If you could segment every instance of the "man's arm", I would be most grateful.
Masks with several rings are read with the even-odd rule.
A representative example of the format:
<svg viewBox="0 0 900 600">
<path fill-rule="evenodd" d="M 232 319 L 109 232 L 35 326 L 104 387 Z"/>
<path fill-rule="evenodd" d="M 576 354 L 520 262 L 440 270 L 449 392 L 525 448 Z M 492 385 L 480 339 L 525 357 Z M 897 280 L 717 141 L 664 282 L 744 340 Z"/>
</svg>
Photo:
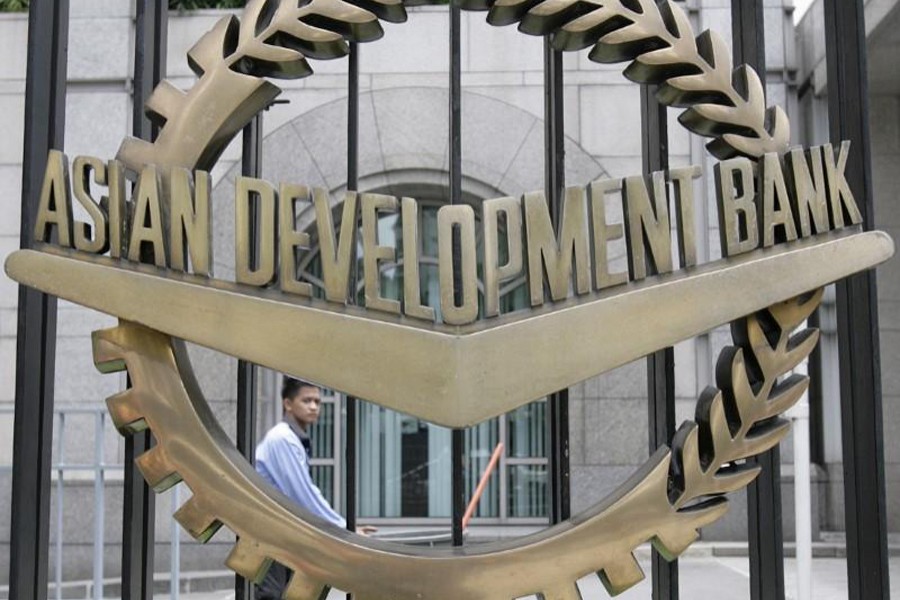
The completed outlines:
<svg viewBox="0 0 900 600">
<path fill-rule="evenodd" d="M 278 489 L 302 507 L 317 516 L 342 528 L 346 527 L 346 520 L 330 506 L 310 476 L 306 451 L 300 443 L 284 438 L 274 439 L 270 451 L 260 465 L 258 456 L 258 467 L 262 468 Z"/>
</svg>

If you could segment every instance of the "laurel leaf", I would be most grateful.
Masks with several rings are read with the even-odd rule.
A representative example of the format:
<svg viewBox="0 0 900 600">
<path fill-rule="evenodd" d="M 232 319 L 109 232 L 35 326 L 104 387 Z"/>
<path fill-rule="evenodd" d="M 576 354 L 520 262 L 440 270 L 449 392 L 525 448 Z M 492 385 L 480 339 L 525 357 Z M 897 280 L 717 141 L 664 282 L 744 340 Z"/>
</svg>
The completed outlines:
<svg viewBox="0 0 900 600">
<path fill-rule="evenodd" d="M 756 71 L 746 65 L 741 65 L 735 69 L 735 77 L 741 81 L 746 91 L 743 96 L 746 101 L 751 104 L 765 104 L 765 91 L 759 76 Z"/>
<path fill-rule="evenodd" d="M 714 71 L 731 73 L 731 57 L 726 43 L 722 37 L 716 33 L 710 30 L 705 30 L 697 39 L 697 46 L 699 55 Z"/>
<path fill-rule="evenodd" d="M 797 328 L 801 323 L 809 318 L 818 307 L 822 300 L 824 293 L 824 289 L 820 288 L 810 294 L 789 300 L 769 307 L 768 311 L 782 330 L 791 331 Z"/>
<path fill-rule="evenodd" d="M 270 41 L 286 47 L 291 48 L 312 58 L 323 59 L 335 58 L 345 55 L 348 51 L 342 35 L 328 30 L 312 26 L 300 21 L 292 21 L 281 26 L 279 31 Z"/>
<path fill-rule="evenodd" d="M 774 417 L 787 411 L 797 403 L 809 387 L 809 378 L 803 375 L 797 374 L 792 374 L 783 381 L 774 386 L 771 393 L 763 415 L 763 419 Z"/>
<path fill-rule="evenodd" d="M 554 47 L 558 50 L 571 51 L 583 49 L 595 44 L 602 37 L 621 25 L 622 20 L 609 6 L 602 6 L 573 19 L 559 28 L 552 38 Z"/>
<path fill-rule="evenodd" d="M 260 42 L 257 40 L 253 40 L 243 49 L 245 56 L 264 62 L 279 63 L 287 63 L 302 59 L 303 55 L 301 53 L 291 49 Z"/>
<path fill-rule="evenodd" d="M 244 47 L 255 40 L 265 25 L 263 17 L 263 13 L 274 14 L 276 7 L 272 4 L 278 2 L 278 0 L 249 0 L 246 5 L 240 21 L 239 46 Z"/>
<path fill-rule="evenodd" d="M 708 74 L 703 72 L 694 74 L 672 77 L 665 82 L 668 87 L 678 91 L 680 95 L 672 99 L 670 103 L 686 103 L 695 104 L 695 101 L 688 101 L 687 98 L 702 98 L 711 97 L 711 91 L 710 78 Z"/>
<path fill-rule="evenodd" d="M 731 465 L 718 470 L 715 474 L 712 485 L 707 489 L 707 493 L 711 495 L 718 495 L 730 493 L 743 488 L 750 484 L 758 475 L 761 469 L 758 466 L 749 464 L 743 464 L 739 465 Z"/>
<path fill-rule="evenodd" d="M 752 137 L 731 133 L 723 133 L 720 137 L 710 142 L 706 146 L 711 155 L 720 160 L 725 160 L 739 156 L 755 157 L 761 156 L 767 152 L 776 151 L 771 146 L 770 142 L 764 138 Z"/>
<path fill-rule="evenodd" d="M 313 0 L 298 9 L 277 14 L 274 24 L 281 29 L 291 28 L 292 22 L 302 21 L 308 24 L 327 29 L 338 35 L 355 42 L 366 42 L 381 38 L 383 34 L 383 30 L 376 16 L 368 10 L 343 1 L 339 2 L 332 0 Z"/>
<path fill-rule="evenodd" d="M 604 36 L 600 39 L 600 43 L 611 46 L 630 43 L 636 41 L 645 40 L 649 37 L 655 37 L 655 33 L 649 30 L 641 23 L 631 23 L 612 32 Z"/>
<path fill-rule="evenodd" d="M 757 455 L 767 451 L 777 445 L 787 434 L 790 430 L 790 422 L 783 419 L 777 419 L 755 427 L 743 441 L 743 449 L 741 458 L 744 458 Z"/>
<path fill-rule="evenodd" d="M 785 153 L 789 147 L 790 137 L 790 122 L 786 113 L 782 107 L 776 105 L 768 109 L 767 114 L 767 120 L 771 123 L 770 132 L 772 143 L 776 147 L 771 150 L 780 154 Z"/>
<path fill-rule="evenodd" d="M 635 61 L 639 63 L 650 66 L 670 66 L 675 64 L 679 64 L 679 61 L 683 61 L 683 58 L 674 47 L 670 46 L 641 54 Z"/>
<path fill-rule="evenodd" d="M 794 369 L 805 360 L 818 343 L 819 337 L 819 331 L 816 329 L 806 329 L 793 337 L 788 345 L 789 350 L 786 354 L 784 363 L 788 370 Z"/>
<path fill-rule="evenodd" d="M 580 0 L 544 0 L 529 10 L 524 16 L 519 24 L 519 31 L 533 35 L 548 35 L 572 18 L 578 14 Z"/>
<path fill-rule="evenodd" d="M 240 58 L 234 62 L 233 67 L 238 72 L 259 77 L 272 77 L 288 79 L 294 79 L 304 77 L 310 74 L 311 70 L 303 55 L 298 51 L 283 47 L 267 44 L 255 39 L 240 48 Z"/>
<path fill-rule="evenodd" d="M 487 22 L 492 25 L 501 26 L 517 23 L 523 19 L 530 9 L 540 3 L 541 0 L 497 0 L 491 7 L 487 18 Z"/>
<path fill-rule="evenodd" d="M 379 19 L 392 23 L 404 23 L 407 19 L 407 14 L 405 9 L 405 5 L 412 6 L 426 3 L 418 0 L 376 0 L 344 0 L 345 4 L 350 4 L 366 10 L 374 15 Z M 472 10 L 476 10 L 473 6 Z"/>
<path fill-rule="evenodd" d="M 739 111 L 734 107 L 708 103 L 695 104 L 692 109 L 696 115 L 709 122 L 708 126 L 704 128 L 705 130 L 716 131 L 726 131 L 731 129 L 736 126 L 741 126 L 743 122 Z"/>
<path fill-rule="evenodd" d="M 693 29 L 689 18 L 686 12 L 682 9 L 681 5 L 670 0 L 666 0 L 659 5 L 661 13 L 664 9 L 668 15 L 669 20 L 673 23 L 676 37 L 687 41 L 695 47 L 693 36 Z"/>
<path fill-rule="evenodd" d="M 219 20 L 212 29 L 203 35 L 198 41 L 187 53 L 188 64 L 192 71 L 199 77 L 219 64 L 230 52 L 229 46 L 233 45 L 233 40 L 237 37 L 239 22 L 235 16 L 227 16 Z"/>
<path fill-rule="evenodd" d="M 752 465 L 740 465 L 735 462 L 764 452 L 778 444 L 789 431 L 790 423 L 779 417 L 799 400 L 808 387 L 808 376 L 795 374 L 782 378 L 811 353 L 818 338 L 817 330 L 806 329 L 794 335 L 793 331 L 815 308 L 823 297 L 818 291 L 805 297 L 792 299 L 740 320 L 731 327 L 735 345 L 724 349 L 720 355 L 716 369 L 717 388 L 707 388 L 699 397 L 695 423 L 688 422 L 681 426 L 672 441 L 672 460 L 670 464 L 670 503 L 680 512 L 694 499 L 731 492 L 749 484 L 759 471 Z"/>
<path fill-rule="evenodd" d="M 732 126 L 708 119 L 692 107 L 684 111 L 678 118 L 679 122 L 686 128 L 693 132 L 707 137 L 714 136 L 726 136 L 728 131 L 734 127 Z"/>
</svg>

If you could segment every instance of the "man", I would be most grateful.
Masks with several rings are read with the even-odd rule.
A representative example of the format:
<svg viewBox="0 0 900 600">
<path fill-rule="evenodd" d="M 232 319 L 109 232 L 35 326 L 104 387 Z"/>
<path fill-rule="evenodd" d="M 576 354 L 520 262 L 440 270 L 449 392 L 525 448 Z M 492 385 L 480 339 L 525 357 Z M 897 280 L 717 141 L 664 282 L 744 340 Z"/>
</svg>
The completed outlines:
<svg viewBox="0 0 900 600">
<path fill-rule="evenodd" d="M 318 420 L 321 401 L 320 389 L 312 384 L 285 376 L 282 387 L 283 420 L 269 431 L 255 450 L 256 470 L 267 482 L 312 514 L 341 528 L 346 527 L 346 521 L 329 504 L 311 478 L 309 460 L 311 446 L 308 429 Z M 256 600 L 279 600 L 288 582 L 288 570 L 284 567 L 275 563 L 269 571 L 263 582 L 257 589 Z"/>
</svg>

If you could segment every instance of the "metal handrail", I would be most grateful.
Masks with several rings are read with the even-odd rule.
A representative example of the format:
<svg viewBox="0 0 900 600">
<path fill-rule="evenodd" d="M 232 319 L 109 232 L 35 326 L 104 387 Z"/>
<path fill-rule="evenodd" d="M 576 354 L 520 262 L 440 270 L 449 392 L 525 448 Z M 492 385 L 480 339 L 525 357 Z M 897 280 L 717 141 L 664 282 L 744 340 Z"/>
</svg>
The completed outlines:
<svg viewBox="0 0 900 600">
<path fill-rule="evenodd" d="M 94 472 L 94 504 L 92 597 L 97 600 L 103 597 L 104 566 L 103 555 L 105 530 L 104 525 L 105 484 L 107 471 L 121 471 L 124 465 L 106 462 L 104 456 L 104 442 L 108 418 L 105 405 L 89 405 L 67 406 L 54 406 L 54 425 L 56 449 L 55 455 L 51 468 L 51 473 L 55 474 L 56 498 L 55 548 L 56 552 L 54 564 L 54 598 L 61 600 L 63 588 L 63 548 L 64 544 L 63 525 L 65 494 L 65 474 L 75 472 Z M 93 463 L 67 463 L 65 455 L 67 428 L 67 419 L 74 415 L 94 415 L 94 442 Z M 13 414 L 15 409 L 11 406 L 0 408 L 0 414 Z M 0 472 L 11 472 L 12 465 L 0 465 Z"/>
</svg>

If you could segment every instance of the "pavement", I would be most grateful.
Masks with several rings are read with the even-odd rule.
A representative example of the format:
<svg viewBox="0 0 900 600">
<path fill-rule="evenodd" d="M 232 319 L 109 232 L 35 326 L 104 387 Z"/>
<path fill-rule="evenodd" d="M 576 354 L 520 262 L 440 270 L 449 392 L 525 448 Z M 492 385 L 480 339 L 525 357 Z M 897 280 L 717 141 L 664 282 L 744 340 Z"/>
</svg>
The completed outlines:
<svg viewBox="0 0 900 600">
<path fill-rule="evenodd" d="M 750 600 L 748 559 L 744 557 L 690 556 L 679 561 L 680 597 L 684 600 Z M 816 600 L 844 600 L 848 598 L 846 564 L 843 558 L 815 558 L 812 567 L 812 597 Z M 598 600 L 610 598 L 596 576 L 579 580 L 579 586 L 584 600 Z M 792 559 L 785 559 L 785 586 L 787 599 L 796 600 L 796 562 Z M 651 587 L 649 578 L 616 598 L 618 600 L 645 600 L 651 598 Z M 178 600 L 234 600 L 234 591 L 200 593 L 183 593 L 178 596 Z M 891 556 L 890 563 L 891 597 L 900 598 L 900 556 Z M 333 589 L 326 600 L 343 600 L 346 595 Z M 649 558 L 638 556 L 645 573 L 650 573 Z M 168 595 L 156 595 L 155 600 L 176 600 Z"/>
</svg>

